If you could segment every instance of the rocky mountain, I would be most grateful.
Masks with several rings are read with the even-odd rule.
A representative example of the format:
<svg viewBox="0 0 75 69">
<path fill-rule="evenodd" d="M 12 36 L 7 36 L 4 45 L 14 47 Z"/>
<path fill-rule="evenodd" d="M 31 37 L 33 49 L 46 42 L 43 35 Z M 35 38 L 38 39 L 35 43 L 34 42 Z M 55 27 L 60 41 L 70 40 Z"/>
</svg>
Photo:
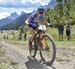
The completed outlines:
<svg viewBox="0 0 75 69">
<path fill-rule="evenodd" d="M 5 18 L 1 20 L 0 21 L 0 30 L 12 29 L 16 29 L 20 26 L 24 24 L 25 20 L 31 13 L 28 13 L 22 12 L 21 15 L 18 15 L 15 11 L 14 13 L 10 13 L 12 14 L 6 18 Z M 51 7 L 51 8 L 55 6 L 56 2 L 56 0 L 51 0 L 51 2 L 47 5 L 46 5 L 42 7 L 46 9 Z"/>
<path fill-rule="evenodd" d="M 8 17 L 4 19 L 0 20 L 0 30 L 6 30 L 13 29 L 11 30 L 18 29 L 16 28 L 24 24 L 25 23 L 25 19 L 30 15 L 30 13 L 28 14 L 24 12 L 22 12 L 21 15 L 17 15 L 17 13 L 12 13 L 11 16 Z"/>
<path fill-rule="evenodd" d="M 0 21 L 0 27 L 1 27 L 7 24 L 12 21 L 18 17 L 17 13 L 13 12 L 15 13 L 13 13 L 9 16 L 8 17 L 1 20 Z"/>
</svg>

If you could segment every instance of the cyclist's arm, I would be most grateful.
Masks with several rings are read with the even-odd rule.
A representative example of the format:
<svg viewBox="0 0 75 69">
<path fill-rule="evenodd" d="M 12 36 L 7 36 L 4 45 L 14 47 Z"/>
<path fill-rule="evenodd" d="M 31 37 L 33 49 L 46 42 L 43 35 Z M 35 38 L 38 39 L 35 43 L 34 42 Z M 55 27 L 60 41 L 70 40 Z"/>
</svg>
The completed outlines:
<svg viewBox="0 0 75 69">
<path fill-rule="evenodd" d="M 44 19 L 44 25 L 47 26 L 48 26 L 48 23 L 46 19 Z"/>
<path fill-rule="evenodd" d="M 28 25 L 31 20 L 31 17 L 28 17 L 25 21 L 26 24 Z"/>
<path fill-rule="evenodd" d="M 28 26 L 29 22 L 29 18 L 28 17 L 25 21 L 25 22 Z"/>
<path fill-rule="evenodd" d="M 48 26 L 48 23 L 45 15 L 44 13 L 42 18 L 44 19 L 44 25 L 47 26 Z"/>
</svg>

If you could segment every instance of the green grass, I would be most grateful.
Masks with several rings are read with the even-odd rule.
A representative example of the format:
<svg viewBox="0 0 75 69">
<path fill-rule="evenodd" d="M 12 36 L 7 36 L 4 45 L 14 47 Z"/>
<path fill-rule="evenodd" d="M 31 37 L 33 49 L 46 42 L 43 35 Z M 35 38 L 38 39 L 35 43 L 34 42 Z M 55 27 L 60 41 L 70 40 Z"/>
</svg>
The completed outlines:
<svg viewBox="0 0 75 69">
<path fill-rule="evenodd" d="M 57 48 L 62 47 L 64 47 L 67 46 L 65 47 L 70 46 L 75 46 L 75 40 L 71 40 L 69 41 L 65 40 L 63 41 L 55 41 L 56 46 Z"/>
<path fill-rule="evenodd" d="M 61 47 L 61 46 L 75 46 L 75 30 L 74 29 L 75 29 L 75 25 L 74 26 L 72 26 L 72 28 L 71 28 L 71 40 L 70 41 L 67 41 L 67 38 L 66 38 L 66 33 L 64 28 L 64 38 L 63 38 L 63 41 L 58 41 L 59 38 L 58 38 L 59 35 L 58 35 L 58 29 L 57 28 L 51 28 L 49 27 L 47 29 L 47 33 L 50 34 L 54 39 L 55 40 L 55 43 L 57 47 Z M 9 43 L 14 43 L 14 44 L 25 44 L 25 41 L 24 40 L 19 40 L 17 38 L 18 37 L 18 34 L 19 32 L 17 32 L 15 33 L 15 37 L 12 39 L 7 41 L 7 42 L 9 42 Z M 27 32 L 27 36 L 29 35 L 29 31 Z M 1 33 L 0 33 L 1 34 Z M 1 36 L 1 35 L 0 36 Z"/>
<path fill-rule="evenodd" d="M 23 40 L 8 40 L 5 42 L 13 44 L 17 44 L 24 45 L 25 43 L 25 41 Z"/>
<path fill-rule="evenodd" d="M 57 28 L 47 28 L 47 33 L 51 35 L 54 39 L 54 40 L 58 40 L 59 38 L 58 39 L 59 35 L 58 30 Z M 75 29 L 74 31 L 75 28 L 73 27 L 72 26 L 71 33 L 71 40 L 74 40 L 75 38 Z M 66 37 L 66 29 L 64 29 L 64 33 L 63 38 L 64 40 L 68 39 Z"/>
<path fill-rule="evenodd" d="M 70 46 L 75 46 L 75 40 L 69 40 L 71 41 L 64 40 L 62 41 L 55 41 L 56 47 L 58 48 L 63 47 L 67 46 L 65 47 Z M 26 42 L 27 44 L 27 41 L 21 40 L 7 40 L 9 41 L 5 41 L 12 44 L 25 45 Z"/>
</svg>

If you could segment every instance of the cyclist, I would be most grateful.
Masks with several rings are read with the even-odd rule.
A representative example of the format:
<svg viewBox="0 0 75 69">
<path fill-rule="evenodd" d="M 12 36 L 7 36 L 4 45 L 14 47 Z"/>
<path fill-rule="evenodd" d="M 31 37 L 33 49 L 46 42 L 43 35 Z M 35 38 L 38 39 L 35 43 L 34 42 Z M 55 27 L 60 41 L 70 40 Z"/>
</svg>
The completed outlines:
<svg viewBox="0 0 75 69">
<path fill-rule="evenodd" d="M 32 48 L 32 40 L 35 34 L 35 30 L 36 32 L 38 30 L 38 26 L 41 20 L 42 22 L 43 20 L 44 25 L 48 26 L 47 25 L 47 21 L 44 14 L 44 9 L 42 8 L 38 8 L 37 12 L 33 15 L 29 16 L 25 22 L 26 23 L 28 24 L 30 31 L 31 36 L 30 37 L 30 48 Z M 39 34 L 40 38 L 39 40 L 40 42 L 41 47 L 43 50 L 43 45 L 41 41 L 42 37 L 42 33 Z"/>
</svg>

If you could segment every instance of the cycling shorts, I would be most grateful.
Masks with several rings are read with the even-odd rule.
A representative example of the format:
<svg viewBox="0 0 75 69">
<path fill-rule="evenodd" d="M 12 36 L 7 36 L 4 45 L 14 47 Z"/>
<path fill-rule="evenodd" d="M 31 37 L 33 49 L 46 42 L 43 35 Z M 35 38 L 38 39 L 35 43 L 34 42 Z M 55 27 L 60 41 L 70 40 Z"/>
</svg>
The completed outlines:
<svg viewBox="0 0 75 69">
<path fill-rule="evenodd" d="M 29 23 L 28 27 L 29 25 L 29 27 L 34 29 L 38 28 L 38 23 L 34 22 L 30 23 Z"/>
</svg>

